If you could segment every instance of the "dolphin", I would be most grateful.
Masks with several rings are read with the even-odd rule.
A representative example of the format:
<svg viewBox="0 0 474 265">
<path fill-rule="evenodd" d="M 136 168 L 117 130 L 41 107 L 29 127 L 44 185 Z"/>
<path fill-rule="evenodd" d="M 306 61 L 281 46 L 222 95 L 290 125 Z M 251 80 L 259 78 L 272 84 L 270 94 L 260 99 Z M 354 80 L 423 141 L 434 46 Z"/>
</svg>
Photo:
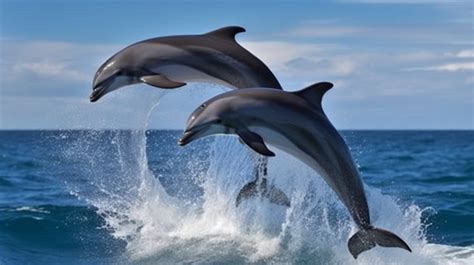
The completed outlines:
<svg viewBox="0 0 474 265">
<path fill-rule="evenodd" d="M 200 35 L 187 35 L 158 37 L 134 43 L 115 54 L 102 64 L 96 73 L 93 82 L 93 91 L 90 97 L 90 102 L 95 102 L 108 93 L 121 87 L 141 83 L 145 83 L 158 88 L 171 89 L 183 86 L 188 82 L 205 82 L 218 84 L 237 89 L 255 87 L 265 87 L 277 89 L 282 89 L 277 79 L 264 63 L 236 42 L 235 35 L 246 30 L 242 27 L 232 26 L 222 28 Z"/>
<path fill-rule="evenodd" d="M 278 205 L 289 207 L 291 206 L 290 200 L 285 193 L 273 185 L 268 185 L 267 174 L 267 164 L 268 160 L 266 156 L 260 156 L 259 154 L 257 165 L 255 168 L 255 172 L 256 178 L 252 181 L 243 186 L 239 192 L 236 199 L 236 207 L 238 207 L 244 199 L 247 199 L 253 197 L 262 196 L 268 199 L 272 203 Z"/>
<path fill-rule="evenodd" d="M 95 75 L 93 82 L 93 91 L 90 97 L 90 102 L 95 102 L 106 94 L 122 87 L 140 83 L 145 83 L 158 88 L 171 89 L 183 86 L 188 82 L 203 82 L 219 84 L 235 89 L 240 89 L 254 87 L 265 87 L 282 90 L 281 85 L 273 74 L 264 63 L 236 42 L 235 35 L 241 32 L 245 32 L 245 28 L 234 26 L 221 28 L 201 35 L 189 35 L 160 37 L 137 42 L 125 48 L 114 55 L 101 65 Z M 244 199 L 262 194 L 276 204 L 289 205 L 290 201 L 284 193 L 273 186 L 266 188 L 266 179 L 261 183 L 262 189 L 257 189 L 256 183 L 266 176 L 267 158 L 260 158 L 256 170 L 256 179 L 243 187 L 237 196 L 236 207 Z M 256 191 L 268 190 L 268 192 L 260 192 Z"/>
<path fill-rule="evenodd" d="M 348 210 L 359 229 L 348 241 L 348 249 L 355 259 L 359 254 L 376 246 L 403 248 L 411 252 L 409 246 L 398 236 L 390 232 L 371 225 L 369 210 L 360 175 L 349 150 L 344 140 L 329 120 L 322 109 L 321 102 L 323 96 L 333 85 L 328 82 L 320 82 L 296 92 L 292 92 L 263 88 L 253 88 L 228 92 L 217 96 L 207 101 L 194 111 L 188 120 L 186 129 L 178 144 L 183 145 L 205 136 L 216 134 L 237 134 L 243 142 L 258 153 L 268 157 L 276 155 L 267 147 L 266 143 L 276 147 L 298 158 L 318 173 L 333 190 Z"/>
</svg>

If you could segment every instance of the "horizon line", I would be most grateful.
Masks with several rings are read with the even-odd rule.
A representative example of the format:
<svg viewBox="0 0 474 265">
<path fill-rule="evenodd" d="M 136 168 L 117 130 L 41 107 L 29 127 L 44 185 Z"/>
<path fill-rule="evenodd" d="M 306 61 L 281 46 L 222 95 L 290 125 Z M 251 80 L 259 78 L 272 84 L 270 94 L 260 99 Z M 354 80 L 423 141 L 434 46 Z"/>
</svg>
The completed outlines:
<svg viewBox="0 0 474 265">
<path fill-rule="evenodd" d="M 56 129 L 48 128 L 40 129 L 36 128 L 18 129 L 9 128 L 5 129 L 0 129 L 0 132 L 31 131 L 138 131 L 143 129 L 135 128 L 102 128 L 98 129 L 90 128 L 66 128 Z M 336 129 L 339 131 L 474 131 L 474 128 L 405 128 L 407 129 L 400 128 L 392 129 L 394 128 L 382 129 L 372 128 L 356 129 L 344 128 L 342 129 Z M 168 128 L 148 128 L 144 131 L 181 131 L 184 129 Z"/>
</svg>

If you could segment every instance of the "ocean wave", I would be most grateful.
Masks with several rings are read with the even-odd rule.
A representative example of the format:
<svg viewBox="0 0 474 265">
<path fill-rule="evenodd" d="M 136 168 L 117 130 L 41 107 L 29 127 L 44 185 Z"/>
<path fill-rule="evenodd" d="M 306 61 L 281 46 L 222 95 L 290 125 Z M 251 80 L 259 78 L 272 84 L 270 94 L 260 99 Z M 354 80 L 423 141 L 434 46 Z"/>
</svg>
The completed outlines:
<svg viewBox="0 0 474 265">
<path fill-rule="evenodd" d="M 326 183 L 316 174 L 299 161 L 281 151 L 269 162 L 269 180 L 291 198 L 291 207 L 287 208 L 270 204 L 266 199 L 256 198 L 244 201 L 239 207 L 235 208 L 235 199 L 241 187 L 254 178 L 253 167 L 256 157 L 233 137 L 208 138 L 183 148 L 175 146 L 177 135 L 172 132 L 146 133 L 146 124 L 153 106 L 145 104 L 143 115 L 136 119 L 144 124 L 140 130 L 101 131 L 68 131 L 43 133 L 48 136 L 43 145 L 54 151 L 48 159 L 43 158 L 45 153 L 41 148 L 18 159 L 26 161 L 41 157 L 41 169 L 31 168 L 20 171 L 7 171 L 6 179 L 16 186 L 4 189 L 12 192 L 2 198 L 0 209 L 0 264 L 6 256 L 6 264 L 159 264 L 189 263 L 198 264 L 247 263 L 256 264 L 474 264 L 473 243 L 470 231 L 461 227 L 469 227 L 472 222 L 470 190 L 465 188 L 469 183 L 464 181 L 463 188 L 449 178 L 469 173 L 469 158 L 461 161 L 444 157 L 445 147 L 435 152 L 419 145 L 410 150 L 411 144 L 419 139 L 418 132 L 409 132 L 414 138 L 406 142 L 403 134 L 393 138 L 393 133 L 369 132 L 372 142 L 360 140 L 365 145 L 371 143 L 375 154 L 366 156 L 360 163 L 366 182 L 372 184 L 365 186 L 373 225 L 393 231 L 407 242 L 412 249 L 412 253 L 399 249 L 377 247 L 361 254 L 355 261 L 347 250 L 347 241 L 357 230 L 347 210 Z M 405 195 L 405 188 L 411 190 L 427 201 L 426 205 L 410 202 L 412 197 Z M 438 163 L 443 163 L 444 167 L 459 166 L 460 170 L 446 171 Z M 363 137 L 361 132 L 349 133 L 352 138 Z M 391 197 L 372 185 L 382 187 L 384 192 L 391 191 Z M 30 144 L 24 144 L 21 150 L 30 150 Z M 355 144 L 354 154 L 362 152 Z M 402 170 L 398 170 L 400 165 L 408 165 Z M 466 245 L 461 247 L 446 244 Z M 36 139 L 33 133 L 29 139 Z M 462 149 L 459 153 L 469 153 Z"/>
<path fill-rule="evenodd" d="M 408 203 L 402 203 L 396 198 L 384 195 L 376 188 L 365 186 L 373 225 L 392 231 L 404 239 L 412 249 L 412 253 L 399 249 L 377 247 L 360 255 L 356 261 L 347 250 L 347 241 L 357 230 L 346 209 L 334 193 L 320 177 L 299 161 L 281 151 L 269 162 L 269 175 L 273 184 L 281 188 L 291 199 L 292 204 L 290 208 L 273 205 L 259 198 L 246 201 L 239 207 L 235 208 L 235 199 L 240 188 L 254 177 L 253 168 L 256 157 L 233 137 L 215 137 L 213 141 L 202 141 L 183 149 L 173 149 L 161 141 L 154 142 L 152 152 L 162 153 L 154 157 L 159 160 L 149 162 L 147 152 L 147 121 L 155 103 L 144 109 L 142 130 L 84 134 L 68 144 L 69 149 L 65 153 L 71 161 L 88 166 L 84 183 L 69 183 L 69 188 L 82 200 L 95 207 L 97 213 L 105 222 L 103 226 L 115 238 L 125 243 L 126 264 L 186 263 L 201 264 L 224 263 L 287 264 L 300 263 L 323 264 L 442 264 L 469 263 L 473 262 L 472 247 L 463 248 L 432 244 L 427 241 L 426 230 L 429 225 L 424 215 L 430 210 Z M 391 153 L 390 159 L 402 162 L 415 161 L 415 157 L 409 154 Z M 156 169 L 157 177 L 150 169 L 150 165 Z M 168 141 L 177 141 L 172 136 Z"/>
<path fill-rule="evenodd" d="M 366 187 L 373 224 L 391 230 L 405 239 L 413 250 L 411 254 L 402 250 L 378 247 L 363 254 L 355 261 L 346 247 L 348 238 L 357 231 L 346 210 L 320 177 L 298 161 L 283 153 L 278 153 L 277 158 L 270 160 L 269 175 L 277 186 L 284 187 L 284 191 L 291 195 L 292 207 L 288 209 L 270 204 L 264 200 L 256 199 L 248 201 L 236 209 L 234 202 L 238 190 L 252 175 L 253 156 L 233 138 L 218 138 L 211 145 L 210 156 L 202 163 L 210 163 L 205 169 L 196 162 L 187 165 L 195 168 L 202 181 L 198 182 L 202 191 L 193 198 L 178 198 L 170 196 L 159 180 L 149 170 L 146 154 L 139 151 L 131 152 L 141 155 L 136 159 L 124 158 L 122 168 L 136 168 L 133 182 L 126 182 L 126 191 L 135 191 L 131 197 L 129 193 L 117 193 L 115 185 L 124 185 L 123 180 L 117 180 L 109 186 L 99 186 L 101 196 L 85 198 L 88 202 L 97 207 L 98 214 L 104 218 L 107 227 L 115 238 L 125 241 L 129 262 L 139 264 L 168 263 L 194 263 L 198 264 L 221 263 L 295 263 L 340 264 L 452 264 L 461 261 L 468 263 L 473 259 L 469 247 L 456 254 L 448 247 L 427 243 L 425 235 L 427 225 L 423 216 L 424 210 L 415 205 L 401 205 L 393 198 L 372 187 Z M 131 148 L 128 137 L 126 143 L 119 148 Z M 146 143 L 146 135 L 135 134 Z M 446 255 L 441 254 L 440 249 L 446 250 Z M 125 175 L 126 180 L 132 176 Z"/>
</svg>

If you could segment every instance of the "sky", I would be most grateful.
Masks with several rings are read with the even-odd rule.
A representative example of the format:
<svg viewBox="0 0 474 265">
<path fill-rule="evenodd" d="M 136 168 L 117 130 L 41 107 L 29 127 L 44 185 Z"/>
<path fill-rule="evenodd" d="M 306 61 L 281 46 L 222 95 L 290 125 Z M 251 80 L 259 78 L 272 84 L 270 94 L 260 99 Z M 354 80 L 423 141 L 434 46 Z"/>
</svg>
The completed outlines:
<svg viewBox="0 0 474 265">
<path fill-rule="evenodd" d="M 237 41 L 265 62 L 278 78 L 285 90 L 293 91 L 318 81 L 331 81 L 336 86 L 323 98 L 323 109 L 337 129 L 474 129 L 474 1 L 378 0 L 330 1 L 322 3 L 315 1 L 196 1 L 52 1 L 0 0 L 0 129 L 75 129 L 134 128 L 146 126 L 153 129 L 182 129 L 190 112 L 203 101 L 224 91 L 224 87 L 202 84 L 191 84 L 168 93 L 159 100 L 159 105 L 150 111 L 163 94 L 162 90 L 143 85 L 124 88 L 107 95 L 94 104 L 88 101 L 95 72 L 102 62 L 125 46 L 144 39 L 167 35 L 200 34 L 225 26 L 236 25 L 243 26 L 247 31 L 237 35 Z"/>
</svg>

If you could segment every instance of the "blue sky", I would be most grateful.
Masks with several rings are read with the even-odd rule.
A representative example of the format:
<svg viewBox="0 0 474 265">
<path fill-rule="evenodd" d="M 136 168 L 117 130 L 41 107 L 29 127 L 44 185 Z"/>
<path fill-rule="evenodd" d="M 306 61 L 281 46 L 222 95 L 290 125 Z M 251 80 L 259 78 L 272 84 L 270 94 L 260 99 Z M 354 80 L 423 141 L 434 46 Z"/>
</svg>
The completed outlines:
<svg viewBox="0 0 474 265">
<path fill-rule="evenodd" d="M 287 90 L 297 90 L 311 83 L 324 80 L 333 82 L 335 86 L 322 102 L 327 114 L 338 129 L 474 129 L 474 1 L 385 0 L 335 1 L 322 4 L 315 1 L 27 1 L 0 1 L 0 129 L 122 128 L 134 128 L 144 124 L 148 110 L 160 95 L 160 90 L 142 85 L 117 91 L 94 103 L 88 103 L 93 75 L 102 62 L 123 47 L 143 39 L 166 35 L 203 33 L 222 26 L 237 25 L 245 27 L 248 31 L 238 35 L 237 40 L 267 64 Z M 178 89 L 166 95 L 151 114 L 148 127 L 183 129 L 187 115 L 202 101 L 223 91 L 220 87 L 197 84 Z"/>
</svg>

